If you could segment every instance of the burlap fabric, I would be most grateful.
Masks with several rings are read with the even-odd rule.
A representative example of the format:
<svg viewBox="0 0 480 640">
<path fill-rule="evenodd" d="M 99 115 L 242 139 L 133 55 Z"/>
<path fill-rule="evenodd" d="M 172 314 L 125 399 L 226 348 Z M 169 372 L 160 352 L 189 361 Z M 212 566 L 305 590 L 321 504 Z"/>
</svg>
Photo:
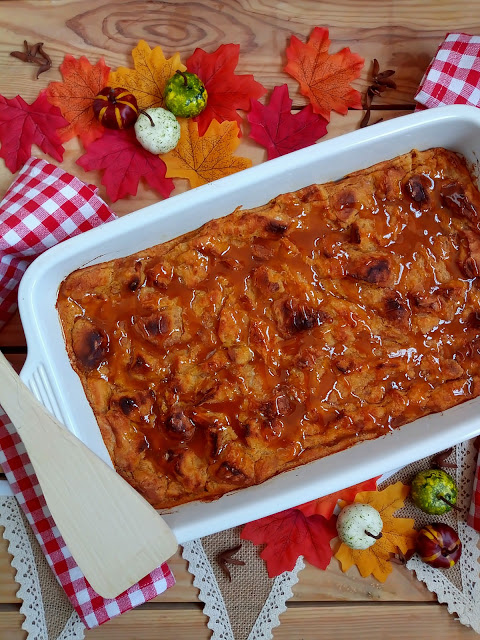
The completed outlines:
<svg viewBox="0 0 480 640">
<path fill-rule="evenodd" d="M 293 571 L 284 573 L 273 579 L 269 578 L 264 561 L 259 556 L 261 549 L 248 541 L 240 539 L 241 527 L 236 527 L 186 544 L 183 549 L 183 557 L 189 561 L 189 570 L 194 576 L 194 585 L 200 589 L 200 598 L 205 603 L 204 612 L 209 618 L 208 626 L 213 631 L 212 640 L 265 640 L 272 637 L 272 629 L 280 623 L 279 617 L 286 608 L 286 602 L 292 595 L 292 588 L 298 580 L 298 573 L 304 566 L 303 559 L 299 559 Z M 245 562 L 244 566 L 228 565 L 231 575 L 231 582 L 218 561 L 221 553 L 234 548 L 241 544 L 241 548 L 233 557 Z"/>
</svg>

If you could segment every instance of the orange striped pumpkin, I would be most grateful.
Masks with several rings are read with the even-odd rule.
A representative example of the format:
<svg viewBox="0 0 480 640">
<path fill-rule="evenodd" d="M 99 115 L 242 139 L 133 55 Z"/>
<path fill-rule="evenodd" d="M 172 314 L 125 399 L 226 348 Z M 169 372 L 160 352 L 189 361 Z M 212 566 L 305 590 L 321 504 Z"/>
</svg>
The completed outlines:
<svg viewBox="0 0 480 640">
<path fill-rule="evenodd" d="M 95 116 L 100 122 L 104 126 L 110 129 L 124 129 L 134 125 L 138 116 L 138 109 L 136 97 L 125 89 L 118 87 L 116 88 L 104 87 L 94 99 L 93 104 L 93 109 Z"/>
</svg>

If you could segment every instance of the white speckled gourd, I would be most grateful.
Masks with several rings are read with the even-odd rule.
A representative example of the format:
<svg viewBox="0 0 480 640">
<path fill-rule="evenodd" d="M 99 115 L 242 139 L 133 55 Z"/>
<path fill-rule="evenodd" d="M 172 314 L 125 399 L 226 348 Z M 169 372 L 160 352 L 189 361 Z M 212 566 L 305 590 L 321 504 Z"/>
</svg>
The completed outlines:
<svg viewBox="0 0 480 640">
<path fill-rule="evenodd" d="M 159 107 L 157 108 L 149 108 L 140 114 L 135 124 L 135 134 L 142 147 L 154 154 L 161 154 L 166 153 L 176 147 L 179 141 L 181 133 L 180 125 L 174 114 L 165 109 Z"/>
<path fill-rule="evenodd" d="M 355 503 L 343 508 L 338 517 L 337 522 L 337 529 L 340 539 L 348 546 L 353 549 L 366 549 L 373 545 L 380 538 L 383 527 L 383 522 L 379 513 L 375 508 L 367 504 Z"/>
</svg>

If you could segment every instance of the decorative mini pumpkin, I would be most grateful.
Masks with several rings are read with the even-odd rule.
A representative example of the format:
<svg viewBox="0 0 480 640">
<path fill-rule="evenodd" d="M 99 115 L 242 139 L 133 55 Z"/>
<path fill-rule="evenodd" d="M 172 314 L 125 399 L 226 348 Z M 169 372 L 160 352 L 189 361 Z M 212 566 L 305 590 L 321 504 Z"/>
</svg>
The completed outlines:
<svg viewBox="0 0 480 640">
<path fill-rule="evenodd" d="M 356 503 L 345 506 L 339 514 L 336 525 L 339 537 L 346 545 L 353 549 L 366 549 L 372 546 L 376 541 L 382 537 L 383 522 L 379 513 L 375 508 L 367 504 Z"/>
<path fill-rule="evenodd" d="M 171 111 L 158 107 L 160 108 L 150 108 L 141 112 L 135 124 L 135 132 L 137 139 L 144 148 L 154 154 L 161 154 L 166 153 L 176 147 L 180 138 L 181 131 L 179 122 Z"/>
<path fill-rule="evenodd" d="M 95 116 L 104 127 L 111 129 L 124 129 L 134 125 L 138 116 L 138 109 L 136 97 L 125 89 L 118 87 L 116 88 L 106 87 L 99 92 L 93 102 L 93 108 Z"/>
<path fill-rule="evenodd" d="M 448 525 L 441 523 L 433 523 L 422 528 L 418 533 L 416 540 L 416 550 L 422 561 L 433 567 L 446 569 L 453 567 L 460 557 L 462 552 L 462 544 L 456 531 Z"/>
<path fill-rule="evenodd" d="M 188 118 L 197 116 L 205 109 L 207 102 L 207 92 L 203 83 L 197 75 L 192 73 L 187 72 L 177 71 L 167 82 L 164 93 L 164 99 L 166 108 L 172 112 L 175 116 Z"/>
<path fill-rule="evenodd" d="M 420 472 L 415 476 L 411 484 L 411 496 L 414 504 L 426 513 L 431 514 L 440 515 L 449 511 L 455 506 L 457 499 L 457 488 L 454 479 L 447 473 L 440 469 L 429 469 Z"/>
</svg>

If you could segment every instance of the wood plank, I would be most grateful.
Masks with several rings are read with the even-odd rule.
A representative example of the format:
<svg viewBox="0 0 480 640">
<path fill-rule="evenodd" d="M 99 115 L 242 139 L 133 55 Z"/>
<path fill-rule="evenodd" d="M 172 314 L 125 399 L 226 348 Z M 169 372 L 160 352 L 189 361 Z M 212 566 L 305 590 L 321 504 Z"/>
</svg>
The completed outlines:
<svg viewBox="0 0 480 640">
<path fill-rule="evenodd" d="M 415 629 L 415 638 L 434 638 L 438 640 L 472 640 L 478 637 L 473 630 L 458 623 L 453 616 L 449 615 L 446 607 L 434 604 L 406 605 L 400 603 L 380 605 L 376 604 L 346 605 L 291 606 L 280 616 L 281 625 L 274 630 L 273 636 L 275 640 L 351 640 L 353 636 L 357 640 L 405 640 L 407 628 Z M 142 640 L 156 640 L 161 636 L 162 640 L 200 640 L 209 638 L 211 633 L 206 626 L 206 618 L 199 608 L 159 610 L 147 605 L 108 622 L 96 629 L 85 632 L 85 640 L 133 640 L 139 638 L 140 628 Z"/>
<path fill-rule="evenodd" d="M 357 570 L 353 568 L 345 574 L 341 570 L 338 562 L 334 559 L 326 571 L 321 571 L 307 562 L 305 569 L 299 573 L 299 581 L 293 589 L 292 602 L 324 602 L 347 601 L 367 602 L 376 601 L 427 602 L 436 601 L 436 597 L 427 589 L 423 583 L 416 579 L 412 572 L 401 566 L 393 566 L 393 572 L 384 584 L 372 579 L 361 578 Z M 198 589 L 193 586 L 193 576 L 188 571 L 188 564 L 178 553 L 169 560 L 169 565 L 176 579 L 176 585 L 156 598 L 152 602 L 164 603 L 169 602 L 198 602 Z"/>
<path fill-rule="evenodd" d="M 407 628 L 415 628 L 415 638 L 434 638 L 438 640 L 473 640 L 479 636 L 471 629 L 462 625 L 441 605 L 393 605 L 364 604 L 356 606 L 352 605 L 316 606 L 312 607 L 290 606 L 280 617 L 281 624 L 273 632 L 274 640 L 352 640 L 353 634 L 356 640 L 405 640 Z M 84 640 L 156 640 L 160 637 L 164 640 L 206 640 L 212 636 L 206 625 L 207 620 L 200 608 L 160 610 L 147 605 L 122 615 L 97 628 L 86 632 Z M 25 640 L 27 636 L 20 628 L 24 617 L 17 611 L 0 608 L 0 637 L 4 640 Z"/>
<path fill-rule="evenodd" d="M 4 609 L 4 607 L 0 607 L 0 636 L 1 640 L 27 640 L 27 633 L 20 628 L 25 618 L 18 610 L 12 609 Z"/>
<path fill-rule="evenodd" d="M 429 602 L 436 601 L 436 596 L 430 592 L 422 582 L 416 579 L 414 573 L 402 566 L 392 565 L 393 570 L 385 583 L 381 583 L 373 578 L 362 578 L 354 566 L 347 573 L 343 573 L 337 560 L 333 559 L 326 571 L 321 571 L 307 562 L 305 569 L 299 573 L 299 582 L 293 588 L 293 597 L 291 602 L 339 602 L 343 601 L 368 602 L 376 601 L 383 602 L 387 601 L 406 602 Z"/>
<path fill-rule="evenodd" d="M 17 603 L 22 601 L 15 595 L 19 587 L 19 586 L 15 581 L 16 570 L 11 565 L 12 556 L 8 552 L 8 542 L 3 537 L 4 528 L 0 526 L 0 603 Z"/>
<path fill-rule="evenodd" d="M 0 331 L 0 348 L 7 346 L 8 347 L 22 347 L 26 346 L 25 337 L 18 310 Z M 5 173 L 5 177 L 11 181 L 12 176 Z M 5 183 L 5 191 L 9 185 Z M 1 172 L 4 167 L 0 171 Z"/>
<path fill-rule="evenodd" d="M 213 52 L 220 43 L 236 42 L 241 46 L 241 58 L 238 73 L 253 73 L 258 81 L 268 88 L 287 82 L 296 104 L 305 104 L 305 99 L 299 94 L 297 82 L 283 71 L 286 60 L 285 50 L 292 33 L 305 40 L 314 26 L 328 26 L 332 40 L 331 51 L 335 52 L 347 45 L 368 61 L 356 86 L 363 91 L 370 82 L 370 62 L 375 56 L 384 68 L 396 68 L 398 90 L 390 92 L 381 100 L 388 104 L 412 104 L 415 91 L 428 64 L 447 31 L 460 30 L 475 34 L 480 33 L 480 20 L 476 0 L 462 0 L 447 2 L 405 0 L 401 2 L 361 2 L 350 0 L 334 3 L 320 3 L 315 0 L 305 0 L 301 3 L 276 3 L 265 0 L 224 0 L 219 11 L 217 4 L 205 0 L 196 2 L 192 20 L 191 3 L 187 0 L 166 0 L 160 6 L 140 0 L 119 0 L 101 4 L 94 0 L 62 0 L 52 3 L 36 0 L 28 1 L 28 11 L 35 15 L 35 20 L 20 20 L 18 16 L 26 11 L 26 3 L 21 0 L 6 2 L 0 14 L 0 74 L 12 98 L 16 91 L 23 95 L 46 86 L 50 80 L 59 78 L 58 70 L 43 74 L 38 82 L 31 83 L 32 71 L 23 72 L 21 64 L 8 58 L 8 52 L 20 48 L 24 38 L 33 42 L 43 40 L 56 67 L 66 54 L 85 55 L 93 60 L 104 54 L 111 68 L 130 63 L 129 52 L 140 38 L 146 39 L 151 45 L 160 44 L 169 56 L 178 49 L 184 61 L 197 46 Z"/>
<path fill-rule="evenodd" d="M 273 632 L 273 640 L 292 640 L 293 638 L 305 640 L 349 640 L 353 637 L 358 640 L 404 640 L 407 636 L 421 639 L 450 640 L 472 640 L 479 637 L 473 630 L 458 623 L 453 616 L 449 614 L 445 606 L 434 604 L 405 605 L 400 604 L 363 604 L 356 606 L 352 604 L 314 607 L 289 607 L 280 618 L 281 624 Z"/>
<path fill-rule="evenodd" d="M 346 574 L 342 573 L 337 562 L 333 561 L 327 571 L 321 571 L 308 564 L 299 575 L 300 581 L 294 588 L 293 602 L 371 601 L 389 601 L 418 602 L 435 601 L 435 596 L 429 592 L 421 582 L 415 579 L 413 573 L 402 567 L 396 567 L 384 585 L 372 579 L 362 579 L 354 568 Z M 187 563 L 178 553 L 168 561 L 176 580 L 175 586 L 156 598 L 151 602 L 166 603 L 198 603 L 198 589 L 193 586 L 193 575 L 188 572 Z M 15 594 L 19 586 L 15 583 L 15 571 L 10 565 L 11 557 L 7 550 L 8 543 L 1 537 L 0 542 L 0 603 L 19 601 Z"/>
</svg>

